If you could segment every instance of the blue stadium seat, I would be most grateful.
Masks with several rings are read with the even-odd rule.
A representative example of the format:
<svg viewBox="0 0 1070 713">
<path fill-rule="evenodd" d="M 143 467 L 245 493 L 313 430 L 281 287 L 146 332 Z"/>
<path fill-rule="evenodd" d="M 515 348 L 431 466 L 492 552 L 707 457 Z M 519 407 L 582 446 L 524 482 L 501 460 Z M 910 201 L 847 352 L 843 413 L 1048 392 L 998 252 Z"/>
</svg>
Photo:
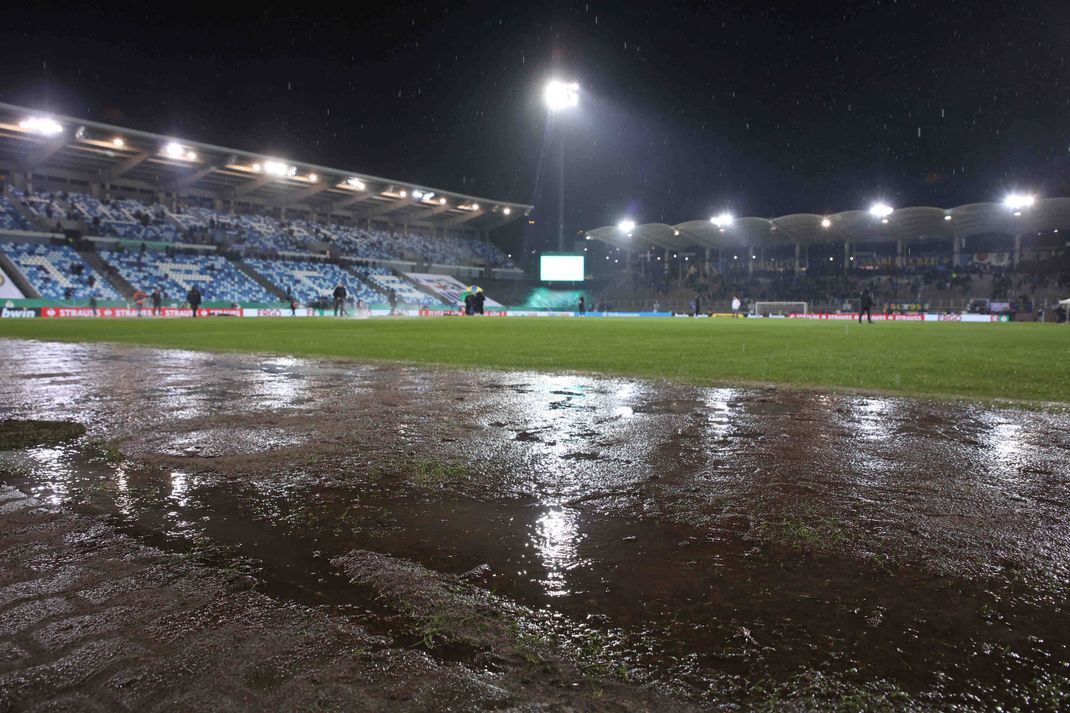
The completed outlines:
<svg viewBox="0 0 1070 713">
<path fill-rule="evenodd" d="M 69 288 L 72 299 L 84 300 L 94 296 L 100 299 L 120 299 L 120 294 L 71 247 L 39 244 L 0 242 L 0 248 L 18 267 L 27 280 L 43 297 L 51 299 L 64 299 Z M 94 279 L 94 286 L 89 285 L 91 275 Z"/>
<path fill-rule="evenodd" d="M 251 257 L 244 262 L 285 292 L 289 288 L 297 301 L 301 303 L 309 303 L 321 298 L 330 299 L 336 286 L 341 283 L 346 287 L 349 297 L 355 300 L 363 300 L 368 303 L 380 303 L 386 301 L 386 295 L 373 289 L 339 266 L 330 263 L 322 262 L 256 259 Z"/>
<path fill-rule="evenodd" d="M 232 263 L 219 255 L 201 255 L 179 254 L 169 257 L 165 253 L 149 250 L 139 259 L 139 251 L 108 251 L 101 253 L 104 260 L 116 268 L 120 274 L 136 289 L 149 293 L 158 286 L 168 300 L 183 302 L 192 285 L 197 285 L 205 301 L 248 303 L 253 302 L 279 302 L 278 298 L 268 292 L 259 284 L 238 270 Z"/>
</svg>

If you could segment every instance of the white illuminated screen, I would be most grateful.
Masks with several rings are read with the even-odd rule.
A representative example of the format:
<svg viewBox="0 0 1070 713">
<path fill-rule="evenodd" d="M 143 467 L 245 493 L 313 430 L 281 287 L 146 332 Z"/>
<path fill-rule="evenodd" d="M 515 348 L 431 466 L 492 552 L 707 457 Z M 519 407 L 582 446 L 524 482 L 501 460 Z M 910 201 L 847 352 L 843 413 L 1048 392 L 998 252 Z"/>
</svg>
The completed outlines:
<svg viewBox="0 0 1070 713">
<path fill-rule="evenodd" d="M 585 265 L 583 254 L 569 255 L 555 255 L 545 254 L 540 256 L 540 280 L 545 281 L 579 282 L 584 280 Z"/>
</svg>

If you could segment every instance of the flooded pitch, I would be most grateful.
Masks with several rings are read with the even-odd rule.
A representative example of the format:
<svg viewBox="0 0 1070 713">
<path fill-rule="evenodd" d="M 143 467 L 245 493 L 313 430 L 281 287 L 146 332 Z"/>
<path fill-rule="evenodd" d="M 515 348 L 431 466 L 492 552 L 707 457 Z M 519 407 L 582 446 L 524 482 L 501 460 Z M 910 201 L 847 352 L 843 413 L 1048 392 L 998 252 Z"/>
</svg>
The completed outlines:
<svg viewBox="0 0 1070 713">
<path fill-rule="evenodd" d="M 507 669 L 554 684 L 563 665 L 636 694 L 635 709 L 668 705 L 872 709 L 1017 707 L 1055 710 L 1070 705 L 1070 416 L 946 402 L 775 389 L 697 388 L 643 380 L 529 373 L 495 373 L 114 347 L 3 341 L 9 367 L 0 389 L 0 418 L 70 420 L 85 424 L 88 433 L 75 441 L 0 453 L 0 480 L 51 504 L 98 516 L 145 542 L 239 577 L 275 599 L 322 607 L 391 640 L 399 649 L 422 648 L 435 658 L 501 676 Z"/>
</svg>

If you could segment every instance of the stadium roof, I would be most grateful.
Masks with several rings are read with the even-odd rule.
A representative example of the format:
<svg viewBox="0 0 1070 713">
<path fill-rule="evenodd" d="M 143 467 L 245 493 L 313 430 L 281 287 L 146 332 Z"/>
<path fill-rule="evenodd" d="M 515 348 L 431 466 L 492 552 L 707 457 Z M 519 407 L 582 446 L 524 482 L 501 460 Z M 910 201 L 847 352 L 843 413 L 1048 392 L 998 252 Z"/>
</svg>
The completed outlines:
<svg viewBox="0 0 1070 713">
<path fill-rule="evenodd" d="M 125 184 L 173 194 L 207 193 L 219 198 L 288 206 L 303 205 L 318 212 L 349 213 L 356 217 L 465 230 L 489 230 L 530 214 L 532 206 L 447 191 L 414 183 L 198 142 L 185 137 L 161 135 L 0 103 L 0 169 L 12 173 L 53 175 L 106 184 Z"/>
<path fill-rule="evenodd" d="M 948 209 L 922 206 L 897 209 L 883 217 L 864 210 L 855 210 L 826 215 L 810 214 L 793 214 L 775 218 L 749 217 L 719 220 L 720 225 L 710 219 L 690 221 L 674 225 L 655 223 L 638 225 L 627 231 L 618 226 L 605 226 L 586 232 L 590 239 L 599 240 L 624 249 L 641 250 L 652 248 L 680 249 L 691 246 L 718 248 L 757 247 L 789 244 L 852 243 L 870 243 L 935 239 L 943 240 L 986 234 L 1015 235 L 1070 227 L 1070 198 L 1038 199 L 1027 207 L 1013 208 L 1004 203 L 972 203 Z"/>
</svg>

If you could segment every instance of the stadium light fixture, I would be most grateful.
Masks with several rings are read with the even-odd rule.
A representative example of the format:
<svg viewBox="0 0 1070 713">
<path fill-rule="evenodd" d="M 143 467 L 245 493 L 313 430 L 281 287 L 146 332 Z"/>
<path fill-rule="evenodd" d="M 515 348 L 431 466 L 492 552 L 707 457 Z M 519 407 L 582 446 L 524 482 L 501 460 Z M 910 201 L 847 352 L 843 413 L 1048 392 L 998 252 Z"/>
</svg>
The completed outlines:
<svg viewBox="0 0 1070 713">
<path fill-rule="evenodd" d="M 269 160 L 264 163 L 263 168 L 264 172 L 270 175 L 278 177 L 293 177 L 296 173 L 296 167 L 290 166 L 281 161 L 275 160 Z"/>
<path fill-rule="evenodd" d="M 673 235 L 675 236 L 679 236 L 680 234 L 679 230 L 674 229 L 673 231 Z"/>
<path fill-rule="evenodd" d="M 197 159 L 197 155 L 194 151 L 190 150 L 186 152 L 185 157 L 188 161 L 193 161 Z"/>
<path fill-rule="evenodd" d="M 319 178 L 317 174 L 315 173 L 310 173 L 307 177 L 308 181 L 314 183 L 318 182 Z"/>
<path fill-rule="evenodd" d="M 889 205 L 882 202 L 877 202 L 870 206 L 869 213 L 873 216 L 879 218 L 886 219 L 895 210 Z"/>
<path fill-rule="evenodd" d="M 734 222 L 734 218 L 732 214 L 727 212 L 723 212 L 710 218 L 710 222 L 720 228 L 723 228 L 730 225 Z"/>
<path fill-rule="evenodd" d="M 550 112 L 555 113 L 567 109 L 577 107 L 579 102 L 579 83 L 556 80 L 550 80 L 544 90 L 544 100 Z"/>
<path fill-rule="evenodd" d="M 480 207 L 478 203 L 472 203 L 470 208 L 474 211 L 479 211 Z"/>
<path fill-rule="evenodd" d="M 1032 207 L 1035 202 L 1035 196 L 1031 194 L 1016 194 L 1012 193 L 1005 197 L 1004 202 L 1005 207 L 1015 211 L 1019 211 L 1024 208 Z"/>
<path fill-rule="evenodd" d="M 254 163 L 252 166 L 252 170 L 255 172 L 259 172 L 263 169 L 260 163 Z"/>
<path fill-rule="evenodd" d="M 635 221 L 630 219 L 625 219 L 619 222 L 618 227 L 621 231 L 627 233 L 631 233 L 635 229 L 636 225 Z"/>
<path fill-rule="evenodd" d="M 114 137 L 112 141 L 113 146 L 118 147 L 116 148 L 121 148 L 125 146 L 125 140 L 121 137 Z"/>
<path fill-rule="evenodd" d="M 826 217 L 821 220 L 821 226 L 826 229 L 831 227 L 831 223 L 832 224 L 830 219 Z"/>
<path fill-rule="evenodd" d="M 507 216 L 511 214 L 511 208 L 506 206 L 503 210 L 503 214 Z"/>
<path fill-rule="evenodd" d="M 944 221 L 950 221 L 952 220 L 952 216 L 949 214 L 944 216 Z"/>
<path fill-rule="evenodd" d="M 359 190 L 366 190 L 366 184 L 360 179 L 351 177 L 346 180 L 346 185 L 352 188 Z"/>
<path fill-rule="evenodd" d="M 169 142 L 163 147 L 163 154 L 170 158 L 177 159 L 183 158 L 185 151 L 181 145 L 176 142 Z"/>
<path fill-rule="evenodd" d="M 408 194 L 406 190 L 401 190 L 399 193 L 400 197 L 402 198 L 406 198 Z"/>
<path fill-rule="evenodd" d="M 30 117 L 19 122 L 19 127 L 24 130 L 33 133 L 45 136 L 55 136 L 63 132 L 63 126 L 53 119 L 46 117 Z"/>
<path fill-rule="evenodd" d="M 447 201 L 448 200 L 444 197 L 440 197 L 438 202 L 439 202 L 440 205 L 446 205 Z"/>
</svg>

